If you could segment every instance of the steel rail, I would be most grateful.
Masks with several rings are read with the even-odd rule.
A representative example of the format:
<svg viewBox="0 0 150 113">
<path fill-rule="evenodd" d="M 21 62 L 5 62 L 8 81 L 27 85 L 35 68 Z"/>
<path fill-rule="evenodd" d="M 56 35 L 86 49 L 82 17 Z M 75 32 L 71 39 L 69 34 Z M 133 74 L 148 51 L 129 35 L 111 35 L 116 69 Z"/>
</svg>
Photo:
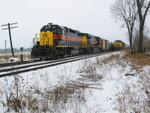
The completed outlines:
<svg viewBox="0 0 150 113">
<path fill-rule="evenodd" d="M 46 63 L 34 64 L 30 66 L 28 65 L 29 66 L 24 66 L 16 67 L 9 69 L 0 70 L 0 78 L 2 77 L 14 75 L 18 75 L 18 74 L 31 71 L 35 71 L 36 70 L 45 68 L 58 65 L 67 63 L 76 61 L 85 59 L 94 57 L 99 56 L 106 53 L 105 51 L 105 53 L 90 55 L 86 56 L 88 55 L 85 56 L 85 55 L 81 57 L 82 56 L 76 56 L 75 58 L 69 59 L 66 58 L 65 60 L 65 58 L 63 59 L 53 61 L 49 61 Z"/>
</svg>

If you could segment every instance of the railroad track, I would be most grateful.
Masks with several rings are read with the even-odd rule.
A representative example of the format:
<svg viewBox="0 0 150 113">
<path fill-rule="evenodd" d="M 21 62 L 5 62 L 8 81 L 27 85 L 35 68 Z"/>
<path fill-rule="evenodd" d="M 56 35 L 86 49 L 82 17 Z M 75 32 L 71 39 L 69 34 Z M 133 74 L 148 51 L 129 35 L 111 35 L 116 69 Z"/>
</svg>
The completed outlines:
<svg viewBox="0 0 150 113">
<path fill-rule="evenodd" d="M 1 68 L 5 67 L 18 65 L 27 64 L 34 62 L 39 62 L 41 60 L 31 60 L 27 61 L 18 62 L 6 63 L 0 64 L 0 68 L 3 67 Z"/>
<path fill-rule="evenodd" d="M 0 68 L 1 66 L 0 73 L 0 77 L 10 76 L 13 75 L 17 75 L 21 73 L 32 71 L 44 68 L 58 65 L 67 63 L 76 61 L 89 58 L 98 56 L 106 53 L 100 53 L 102 54 L 98 53 L 100 54 L 89 55 L 85 55 L 70 57 L 65 58 L 61 59 L 54 60 L 48 61 L 34 61 L 36 62 L 29 61 L 25 63 L 14 63 L 14 65 L 8 64 L 10 65 L 4 66 L 1 65 Z"/>
</svg>

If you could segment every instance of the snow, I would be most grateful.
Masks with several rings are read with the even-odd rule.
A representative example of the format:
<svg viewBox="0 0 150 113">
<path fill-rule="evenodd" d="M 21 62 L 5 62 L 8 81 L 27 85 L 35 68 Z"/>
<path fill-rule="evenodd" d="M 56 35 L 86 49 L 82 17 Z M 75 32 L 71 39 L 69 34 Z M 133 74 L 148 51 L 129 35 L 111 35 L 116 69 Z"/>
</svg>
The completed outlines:
<svg viewBox="0 0 150 113">
<path fill-rule="evenodd" d="M 7 109 L 2 103 L 6 103 L 6 95 L 10 95 L 10 92 L 13 92 L 13 96 L 17 97 L 16 96 L 16 81 L 15 77 L 18 79 L 17 84 L 18 82 L 19 91 L 18 91 L 20 95 L 24 93 L 30 92 L 31 97 L 38 100 L 36 104 L 39 106 L 39 112 L 44 113 L 43 108 L 47 105 L 43 105 L 47 102 L 49 106 L 47 109 L 47 113 L 87 113 L 118 113 L 121 106 L 117 104 L 117 99 L 124 90 L 128 84 L 131 88 L 129 89 L 136 92 L 142 92 L 141 88 L 142 86 L 140 82 L 140 74 L 133 70 L 131 64 L 125 61 L 122 57 L 124 53 L 122 52 L 115 52 L 110 54 L 105 54 L 98 57 L 90 58 L 85 60 L 81 60 L 56 66 L 50 67 L 43 69 L 25 73 L 20 74 L 14 77 L 15 76 L 0 78 L 0 100 L 1 102 L 0 106 L 0 110 L 7 113 Z M 58 88 L 62 88 L 67 89 L 61 93 L 57 95 L 54 91 Z M 110 55 L 116 55 L 120 57 L 115 58 L 109 61 L 105 61 Z M 149 74 L 150 66 L 148 66 L 143 68 L 145 74 Z M 23 111 L 25 113 L 32 112 L 30 108 L 28 110 L 26 106 Z M 124 76 L 127 74 L 135 74 L 139 76 Z M 128 108 L 129 112 L 134 112 L 129 106 Z M 43 98 L 46 98 L 43 103 L 40 103 Z M 59 99 L 55 101 L 54 97 L 56 98 L 56 94 Z M 69 90 L 73 92 L 70 93 L 66 92 Z M 35 93 L 38 89 L 40 93 Z M 13 113 L 16 111 L 8 111 L 9 112 Z M 52 92 L 50 94 L 46 92 Z M 31 100 L 25 100 L 29 102 Z"/>
</svg>

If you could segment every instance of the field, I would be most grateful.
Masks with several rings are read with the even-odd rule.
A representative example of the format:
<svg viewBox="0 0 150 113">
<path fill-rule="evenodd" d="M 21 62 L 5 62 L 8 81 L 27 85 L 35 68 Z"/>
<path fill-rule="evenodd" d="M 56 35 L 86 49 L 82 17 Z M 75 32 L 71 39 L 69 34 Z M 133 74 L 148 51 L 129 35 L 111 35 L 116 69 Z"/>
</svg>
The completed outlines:
<svg viewBox="0 0 150 113">
<path fill-rule="evenodd" d="M 105 113 L 127 113 L 131 112 L 136 113 L 149 113 L 150 111 L 149 105 L 150 105 L 150 67 L 150 56 L 146 54 L 132 54 L 132 56 L 128 50 L 123 52 L 116 52 L 109 54 L 101 55 L 101 56 L 88 59 L 47 68 L 22 74 L 16 75 L 10 77 L 0 78 L 0 105 L 1 111 L 8 113 L 15 113 L 15 111 L 19 113 Z"/>
<path fill-rule="evenodd" d="M 21 61 L 21 57 L 21 53 L 15 53 L 14 57 L 13 55 L 13 58 L 11 54 L 4 55 L 6 54 L 1 54 L 0 57 L 0 64 L 4 63 L 17 62 Z M 28 52 L 26 52 L 22 54 L 23 55 L 23 59 L 26 60 L 30 60 L 31 58 L 30 53 Z"/>
</svg>

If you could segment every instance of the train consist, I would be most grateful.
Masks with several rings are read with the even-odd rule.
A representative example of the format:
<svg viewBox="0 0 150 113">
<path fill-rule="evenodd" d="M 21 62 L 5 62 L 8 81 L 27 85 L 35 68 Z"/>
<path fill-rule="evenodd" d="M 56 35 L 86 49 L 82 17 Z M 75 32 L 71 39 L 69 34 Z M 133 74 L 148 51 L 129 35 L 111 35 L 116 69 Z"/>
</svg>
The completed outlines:
<svg viewBox="0 0 150 113">
<path fill-rule="evenodd" d="M 76 30 L 66 27 L 49 23 L 49 24 L 42 27 L 39 35 L 39 39 L 38 40 L 34 42 L 34 45 L 31 52 L 31 56 L 35 58 L 48 59 L 59 57 L 62 57 L 66 55 L 70 56 L 75 55 L 84 54 L 88 54 L 92 53 L 101 52 L 105 51 L 114 50 L 114 44 L 109 42 L 108 40 L 100 38 L 100 37 L 92 35 L 87 33 L 83 33 L 77 30 Z"/>
</svg>

